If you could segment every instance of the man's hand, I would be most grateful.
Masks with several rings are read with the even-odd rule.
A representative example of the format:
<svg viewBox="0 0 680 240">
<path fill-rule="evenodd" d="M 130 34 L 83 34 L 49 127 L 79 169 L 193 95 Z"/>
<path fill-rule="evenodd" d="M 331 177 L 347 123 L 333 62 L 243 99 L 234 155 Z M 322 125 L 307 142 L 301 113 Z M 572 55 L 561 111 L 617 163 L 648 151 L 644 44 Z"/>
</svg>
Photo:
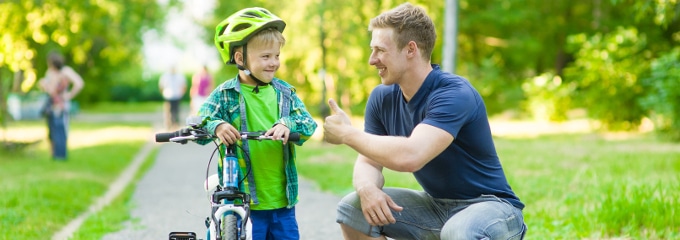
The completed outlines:
<svg viewBox="0 0 680 240">
<path fill-rule="evenodd" d="M 225 122 L 226 123 L 223 123 L 219 124 L 215 130 L 215 135 L 220 139 L 222 143 L 229 145 L 231 145 L 237 142 L 241 137 L 238 130 L 231 125 Z"/>
<path fill-rule="evenodd" d="M 290 135 L 290 129 L 286 126 L 283 124 L 278 123 L 270 129 L 263 135 L 268 136 L 272 136 L 273 141 L 274 140 L 281 140 L 284 145 L 286 144 Z"/>
<path fill-rule="evenodd" d="M 325 118 L 324 128 L 324 132 L 325 140 L 330 143 L 335 144 L 342 144 L 345 136 L 350 132 L 352 128 L 350 119 L 342 109 L 340 109 L 336 102 L 332 99 L 329 99 L 328 103 L 332 114 Z"/>
<path fill-rule="evenodd" d="M 382 226 L 395 223 L 397 221 L 392 214 L 391 210 L 399 212 L 403 210 L 403 208 L 395 203 L 390 196 L 385 193 L 380 189 L 376 187 L 365 187 L 356 191 L 360 199 L 363 213 L 365 218 L 370 225 L 377 226 Z"/>
</svg>

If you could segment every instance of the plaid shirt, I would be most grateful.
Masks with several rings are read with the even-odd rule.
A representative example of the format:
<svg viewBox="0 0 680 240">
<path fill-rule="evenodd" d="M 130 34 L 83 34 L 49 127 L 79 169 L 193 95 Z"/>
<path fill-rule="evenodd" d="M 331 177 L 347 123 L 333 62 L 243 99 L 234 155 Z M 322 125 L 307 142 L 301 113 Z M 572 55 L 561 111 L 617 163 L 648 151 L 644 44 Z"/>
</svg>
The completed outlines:
<svg viewBox="0 0 680 240">
<path fill-rule="evenodd" d="M 288 208 L 294 207 L 298 200 L 298 177 L 295 162 L 296 155 L 294 145 L 302 145 L 305 141 L 309 139 L 316 129 L 317 124 L 306 109 L 303 103 L 296 95 L 294 87 L 280 79 L 274 78 L 271 84 L 274 88 L 277 94 L 277 103 L 279 107 L 279 120 L 271 125 L 281 123 L 288 127 L 291 132 L 296 132 L 300 134 L 300 140 L 284 146 L 289 148 L 284 150 L 286 181 L 286 193 L 288 200 Z M 208 119 L 205 127 L 209 132 L 214 134 L 217 126 L 225 122 L 230 124 L 240 131 L 246 131 L 241 127 L 246 125 L 242 119 L 246 119 L 243 115 L 246 111 L 240 107 L 245 107 L 245 103 L 240 93 L 240 84 L 238 76 L 223 83 L 214 90 L 199 110 L 198 115 Z M 258 203 L 253 175 L 249 175 L 248 181 L 244 187 L 250 189 L 253 203 Z M 250 160 L 242 158 L 244 157 L 238 150 L 239 163 L 243 173 L 245 173 Z M 283 116 L 284 101 L 288 101 L 289 110 L 287 116 Z M 199 140 L 195 142 L 203 145 L 212 142 L 209 140 Z M 282 90 L 288 89 L 291 95 L 288 99 Z M 246 145 L 243 149 L 248 150 L 247 143 L 239 142 L 240 145 Z M 258 131 L 267 129 L 248 129 L 248 131 Z M 224 156 L 224 148 L 220 148 L 221 152 L 221 156 Z M 218 174 L 222 180 L 221 170 L 218 170 Z M 221 169 L 221 160 L 219 166 Z"/>
</svg>

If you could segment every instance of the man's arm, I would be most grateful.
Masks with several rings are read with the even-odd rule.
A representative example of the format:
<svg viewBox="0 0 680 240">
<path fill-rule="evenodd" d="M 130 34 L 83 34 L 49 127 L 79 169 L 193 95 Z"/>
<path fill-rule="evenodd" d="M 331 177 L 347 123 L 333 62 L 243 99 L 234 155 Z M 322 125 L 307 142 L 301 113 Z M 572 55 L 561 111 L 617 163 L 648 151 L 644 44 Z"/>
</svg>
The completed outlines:
<svg viewBox="0 0 680 240">
<path fill-rule="evenodd" d="M 365 218 L 370 225 L 380 226 L 388 224 L 395 223 L 396 219 L 392 215 L 391 210 L 399 212 L 404 209 L 394 202 L 389 195 L 382 191 L 384 184 L 384 176 L 382 172 L 383 167 L 378 163 L 367 158 L 360 153 L 354 166 L 353 183 L 357 194 L 361 202 L 362 212 Z"/>
<path fill-rule="evenodd" d="M 181 83 L 182 83 L 181 86 L 181 95 L 184 96 L 185 92 L 186 94 L 187 88 L 187 81 L 183 74 L 182 76 L 180 73 L 179 77 L 180 75 Z"/>
<path fill-rule="evenodd" d="M 420 124 L 416 126 L 409 137 L 393 136 L 382 136 L 366 133 L 351 126 L 349 119 L 345 113 L 339 108 L 332 98 L 329 102 L 330 107 L 334 114 L 326 118 L 324 126 L 326 141 L 335 144 L 346 144 L 367 158 L 374 161 L 383 166 L 396 171 L 411 172 L 417 171 L 442 152 L 450 145 L 454 138 L 451 134 L 439 128 L 425 124 Z"/>
<path fill-rule="evenodd" d="M 62 71 L 63 74 L 66 75 L 69 80 L 73 85 L 71 89 L 69 90 L 68 91 L 67 95 L 67 99 L 72 99 L 81 91 L 84 86 L 84 82 L 81 76 L 77 73 L 70 67 L 64 67 Z"/>
<path fill-rule="evenodd" d="M 384 185 L 384 176 L 382 172 L 383 167 L 378 163 L 369 159 L 363 155 L 359 154 L 356 161 L 354 166 L 353 177 L 353 184 L 357 192 L 362 192 L 375 189 L 376 188 L 381 190 Z"/>
</svg>

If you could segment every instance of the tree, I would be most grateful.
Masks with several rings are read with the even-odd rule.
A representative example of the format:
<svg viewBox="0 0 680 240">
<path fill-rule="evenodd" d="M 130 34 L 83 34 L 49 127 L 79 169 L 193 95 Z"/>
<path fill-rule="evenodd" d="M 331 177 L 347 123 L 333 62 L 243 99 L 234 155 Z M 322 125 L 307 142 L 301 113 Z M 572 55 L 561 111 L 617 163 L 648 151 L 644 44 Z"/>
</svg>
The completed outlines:
<svg viewBox="0 0 680 240">
<path fill-rule="evenodd" d="M 620 79 L 634 79 L 637 84 L 649 74 L 649 62 L 658 58 L 678 44 L 680 3 L 673 0 L 587 0 L 565 1 L 521 0 L 512 1 L 490 0 L 458 0 L 456 48 L 456 73 L 469 79 L 486 100 L 489 113 L 494 114 L 509 109 L 529 111 L 531 106 L 552 106 L 553 119 L 565 119 L 567 110 L 583 107 L 595 118 L 607 118 L 605 125 L 613 127 L 635 126 L 648 110 L 637 104 L 639 98 L 647 94 L 648 87 L 621 85 Z M 370 34 L 367 30 L 369 20 L 384 11 L 392 8 L 402 2 L 385 1 L 295 0 L 285 3 L 258 0 L 254 2 L 218 2 L 215 12 L 218 20 L 205 24 L 212 34 L 217 21 L 242 8 L 256 6 L 266 7 L 284 19 L 288 24 L 284 34 L 288 41 L 282 52 L 283 63 L 278 76 L 294 84 L 308 105 L 323 104 L 324 82 L 328 90 L 328 96 L 339 100 L 340 104 L 352 113 L 361 114 L 367 97 L 371 89 L 380 82 L 374 70 L 368 65 Z M 442 53 L 445 1 L 415 1 L 414 4 L 424 7 L 433 19 L 439 36 L 432 57 L 432 63 L 441 63 L 446 60 Z M 585 97 L 564 101 L 565 96 L 586 96 L 599 97 L 608 96 L 630 104 L 628 115 L 613 116 L 608 109 L 621 109 L 619 105 L 608 105 L 618 101 L 592 101 Z M 610 58 L 606 64 L 593 54 L 605 51 Z M 530 85 L 547 78 L 559 80 L 548 85 Z M 599 91 L 614 91 L 609 87 L 618 87 L 616 95 L 607 95 Z M 592 62 L 609 70 L 589 67 Z M 593 81 L 593 79 L 609 79 L 610 83 Z M 325 70 L 324 80 L 318 76 L 321 69 Z M 607 49 L 615 43 L 617 51 Z M 212 43 L 212 36 L 208 36 L 205 41 Z"/>
<path fill-rule="evenodd" d="M 124 79 L 140 77 L 141 60 L 140 49 L 142 45 L 141 34 L 146 30 L 157 27 L 164 15 L 164 8 L 154 0 L 90 1 L 68 1 L 46 0 L 19 1 L 14 0 L 0 3 L 0 30 L 3 34 L 0 50 L 0 70 L 6 74 L 23 71 L 25 78 L 21 86 L 24 92 L 29 91 L 44 72 L 46 68 L 45 60 L 48 52 L 55 49 L 65 54 L 69 65 L 82 74 L 90 87 L 86 87 L 77 99 L 83 102 L 94 102 L 107 99 L 109 87 Z M 8 78 L 2 77 L 3 82 Z"/>
</svg>

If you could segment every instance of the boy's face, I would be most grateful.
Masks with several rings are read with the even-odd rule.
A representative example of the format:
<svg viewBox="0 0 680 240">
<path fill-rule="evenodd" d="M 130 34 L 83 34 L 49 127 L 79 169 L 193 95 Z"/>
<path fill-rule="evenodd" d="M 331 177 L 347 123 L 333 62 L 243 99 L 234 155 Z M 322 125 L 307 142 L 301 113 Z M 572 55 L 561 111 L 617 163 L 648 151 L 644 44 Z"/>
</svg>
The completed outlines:
<svg viewBox="0 0 680 240">
<path fill-rule="evenodd" d="M 280 43 L 276 42 L 268 44 L 254 44 L 248 45 L 247 53 L 248 57 L 247 62 L 247 67 L 255 77 L 266 83 L 270 83 L 273 79 L 276 72 L 280 66 L 280 62 L 279 58 L 280 52 Z"/>
</svg>

